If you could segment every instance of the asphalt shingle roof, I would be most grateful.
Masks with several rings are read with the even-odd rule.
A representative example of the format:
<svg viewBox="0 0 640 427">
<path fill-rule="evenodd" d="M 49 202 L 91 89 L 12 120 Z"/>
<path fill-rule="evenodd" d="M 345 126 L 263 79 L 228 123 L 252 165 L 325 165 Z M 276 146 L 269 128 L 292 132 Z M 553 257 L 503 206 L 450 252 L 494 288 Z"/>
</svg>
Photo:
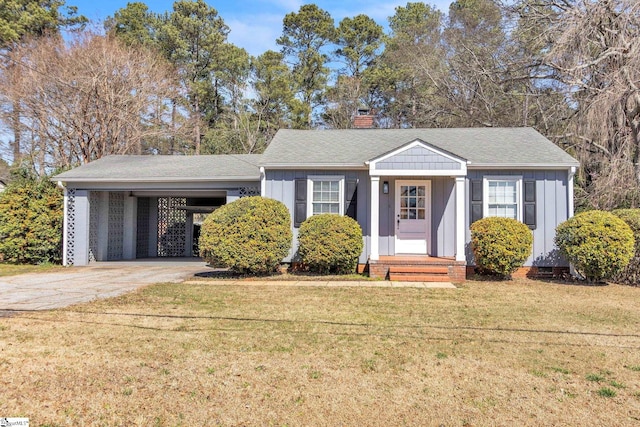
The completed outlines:
<svg viewBox="0 0 640 427">
<path fill-rule="evenodd" d="M 287 167 L 299 165 L 304 167 L 323 166 L 360 166 L 417 139 L 469 161 L 470 166 L 568 166 L 578 166 L 579 162 L 532 128 L 447 128 L 445 129 L 363 129 L 307 131 L 303 130 L 279 130 L 263 156 L 260 164 L 268 168 L 279 166 Z"/>
<path fill-rule="evenodd" d="M 261 155 L 248 155 L 217 155 L 183 156 L 125 155 L 107 156 L 56 176 L 55 180 L 66 181 L 170 181 L 225 180 L 260 180 L 260 174 L 259 167 Z"/>
<path fill-rule="evenodd" d="M 575 159 L 532 128 L 458 128 L 454 129 L 360 129 L 338 130 L 279 130 L 263 155 L 144 156 L 138 155 L 108 156 L 55 176 L 56 180 L 73 182 L 90 181 L 152 181 L 167 182 L 171 181 L 260 180 L 260 165 L 267 168 L 286 167 L 317 168 L 326 167 L 364 167 L 366 163 L 418 139 L 468 161 L 469 167 L 509 167 L 568 167 L 580 165 Z"/>
</svg>

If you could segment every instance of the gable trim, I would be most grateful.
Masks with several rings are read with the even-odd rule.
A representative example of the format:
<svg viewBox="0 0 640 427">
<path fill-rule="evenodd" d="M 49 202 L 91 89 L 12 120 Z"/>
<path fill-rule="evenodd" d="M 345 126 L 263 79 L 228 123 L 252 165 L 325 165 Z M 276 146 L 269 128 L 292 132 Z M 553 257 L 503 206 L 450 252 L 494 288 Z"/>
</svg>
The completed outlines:
<svg viewBox="0 0 640 427">
<path fill-rule="evenodd" d="M 395 149 L 367 162 L 370 176 L 466 176 L 467 172 L 467 161 L 453 154 L 438 148 L 419 139 L 417 139 Z M 460 169 L 408 169 L 404 170 L 400 169 L 376 169 L 377 164 L 402 153 L 416 147 L 421 147 L 460 165 Z"/>
</svg>

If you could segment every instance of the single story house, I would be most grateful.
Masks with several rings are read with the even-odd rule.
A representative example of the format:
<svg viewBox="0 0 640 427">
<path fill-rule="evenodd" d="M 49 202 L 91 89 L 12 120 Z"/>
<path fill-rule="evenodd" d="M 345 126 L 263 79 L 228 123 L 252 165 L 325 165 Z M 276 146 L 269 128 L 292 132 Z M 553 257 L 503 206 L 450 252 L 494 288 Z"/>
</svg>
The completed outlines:
<svg viewBox="0 0 640 427">
<path fill-rule="evenodd" d="M 0 192 L 3 192 L 4 191 L 6 187 L 6 183 L 1 179 L 0 180 Z"/>
<path fill-rule="evenodd" d="M 260 195 L 282 201 L 290 210 L 295 243 L 284 262 L 295 261 L 297 231 L 302 221 L 314 214 L 327 212 L 350 216 L 357 220 L 363 231 L 365 246 L 358 263 L 373 276 L 429 280 L 439 275 L 454 280 L 464 280 L 467 268 L 473 266 L 469 227 L 473 221 L 486 216 L 505 216 L 520 220 L 531 228 L 534 238 L 533 254 L 525 264 L 528 271 L 547 273 L 569 266 L 558 254 L 554 241 L 555 227 L 573 215 L 573 177 L 580 163 L 532 128 L 464 128 L 460 129 L 404 129 L 280 130 L 262 155 L 168 156 L 109 156 L 53 177 L 65 190 L 64 265 L 84 265 L 95 260 L 122 260 L 153 257 L 188 257 L 197 255 L 197 238 L 203 215 L 242 196 Z"/>
</svg>

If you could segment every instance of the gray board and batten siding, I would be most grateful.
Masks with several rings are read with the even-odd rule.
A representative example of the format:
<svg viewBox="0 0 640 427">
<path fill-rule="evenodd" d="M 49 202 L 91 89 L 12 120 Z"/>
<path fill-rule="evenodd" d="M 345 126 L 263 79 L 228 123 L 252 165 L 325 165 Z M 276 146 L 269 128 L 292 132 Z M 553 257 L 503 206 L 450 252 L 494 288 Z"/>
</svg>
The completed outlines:
<svg viewBox="0 0 640 427">
<path fill-rule="evenodd" d="M 370 188 L 368 171 L 364 170 L 266 170 L 265 197 L 272 198 L 283 202 L 290 212 L 293 229 L 293 244 L 289 254 L 284 261 L 289 262 L 295 259 L 298 245 L 297 241 L 298 227 L 295 227 L 296 195 L 296 181 L 306 180 L 311 176 L 337 176 L 344 177 L 345 182 L 357 182 L 357 198 L 356 202 L 357 210 L 355 214 L 356 219 L 363 231 L 364 248 L 359 260 L 360 263 L 366 263 L 368 258 L 370 242 L 369 214 L 368 210 L 370 203 L 369 198 Z"/>
<path fill-rule="evenodd" d="M 441 170 L 461 170 L 461 162 L 454 160 L 423 146 L 414 146 L 402 151 L 376 163 L 375 170 L 402 170 L 404 171 L 411 170 L 415 171 L 422 170 L 436 171 Z"/>
<path fill-rule="evenodd" d="M 485 176 L 517 176 L 522 177 L 524 183 L 535 182 L 535 224 L 532 228 L 533 236 L 533 247 L 532 254 L 524 265 L 526 266 L 553 267 L 566 265 L 566 261 L 561 258 L 555 245 L 554 240 L 556 227 L 562 222 L 569 218 L 568 190 L 568 170 L 558 170 L 468 170 L 467 183 L 467 192 L 469 203 L 469 208 L 466 213 L 466 257 L 468 265 L 474 265 L 473 258 L 470 246 L 470 225 L 473 193 L 471 188 L 472 182 L 481 182 Z"/>
<path fill-rule="evenodd" d="M 370 252 L 370 179 L 367 171 L 358 170 L 346 171 L 324 171 L 318 170 L 308 171 L 277 170 L 266 172 L 266 191 L 265 196 L 282 201 L 290 211 L 292 224 L 294 224 L 295 200 L 295 180 L 306 179 L 310 176 L 344 176 L 346 181 L 355 179 L 358 183 L 357 194 L 357 210 L 356 219 L 362 229 L 364 238 L 364 250 L 359 259 L 359 263 L 366 263 Z M 433 256 L 451 257 L 455 255 L 455 203 L 454 180 L 446 177 L 430 177 L 431 186 L 432 225 L 429 246 Z M 395 255 L 395 178 L 389 176 L 388 180 L 390 189 L 388 194 L 380 194 L 380 226 L 379 249 L 381 255 Z M 298 245 L 297 240 L 298 227 L 293 227 L 294 239 L 291 252 L 284 262 L 289 262 L 295 259 L 295 254 Z M 423 177 L 404 177 L 401 179 L 426 179 Z"/>
</svg>

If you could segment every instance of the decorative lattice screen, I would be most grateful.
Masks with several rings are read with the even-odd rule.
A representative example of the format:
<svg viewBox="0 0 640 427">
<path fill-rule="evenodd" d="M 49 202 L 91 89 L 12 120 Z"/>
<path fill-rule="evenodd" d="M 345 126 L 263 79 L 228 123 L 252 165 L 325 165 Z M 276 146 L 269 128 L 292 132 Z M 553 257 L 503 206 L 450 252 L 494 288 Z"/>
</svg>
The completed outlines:
<svg viewBox="0 0 640 427">
<path fill-rule="evenodd" d="M 136 258 L 145 258 L 149 256 L 149 243 L 150 233 L 149 235 L 150 223 L 149 219 L 150 213 L 150 200 L 147 196 L 143 198 L 138 198 L 137 203 L 137 225 L 136 248 Z"/>
<path fill-rule="evenodd" d="M 242 198 L 242 197 L 259 196 L 260 194 L 260 189 L 257 187 L 241 187 L 237 190 L 239 191 L 239 197 Z"/>
<path fill-rule="evenodd" d="M 67 265 L 74 265 L 75 247 L 75 234 L 76 212 L 76 189 L 67 189 L 67 214 L 66 243 L 66 261 Z"/>
<path fill-rule="evenodd" d="M 180 257 L 185 256 L 186 242 L 186 210 L 177 208 L 186 206 L 186 198 L 172 197 L 162 197 L 158 199 L 158 257 Z"/>
<path fill-rule="evenodd" d="M 121 260 L 123 257 L 123 244 L 124 222 L 124 194 L 111 192 L 109 196 L 108 241 L 108 251 L 107 260 Z"/>
<path fill-rule="evenodd" d="M 89 208 L 90 212 L 89 225 L 89 262 L 94 262 L 98 259 L 96 258 L 98 245 L 98 232 L 99 228 L 100 196 L 98 192 L 92 191 L 89 196 Z"/>
</svg>

